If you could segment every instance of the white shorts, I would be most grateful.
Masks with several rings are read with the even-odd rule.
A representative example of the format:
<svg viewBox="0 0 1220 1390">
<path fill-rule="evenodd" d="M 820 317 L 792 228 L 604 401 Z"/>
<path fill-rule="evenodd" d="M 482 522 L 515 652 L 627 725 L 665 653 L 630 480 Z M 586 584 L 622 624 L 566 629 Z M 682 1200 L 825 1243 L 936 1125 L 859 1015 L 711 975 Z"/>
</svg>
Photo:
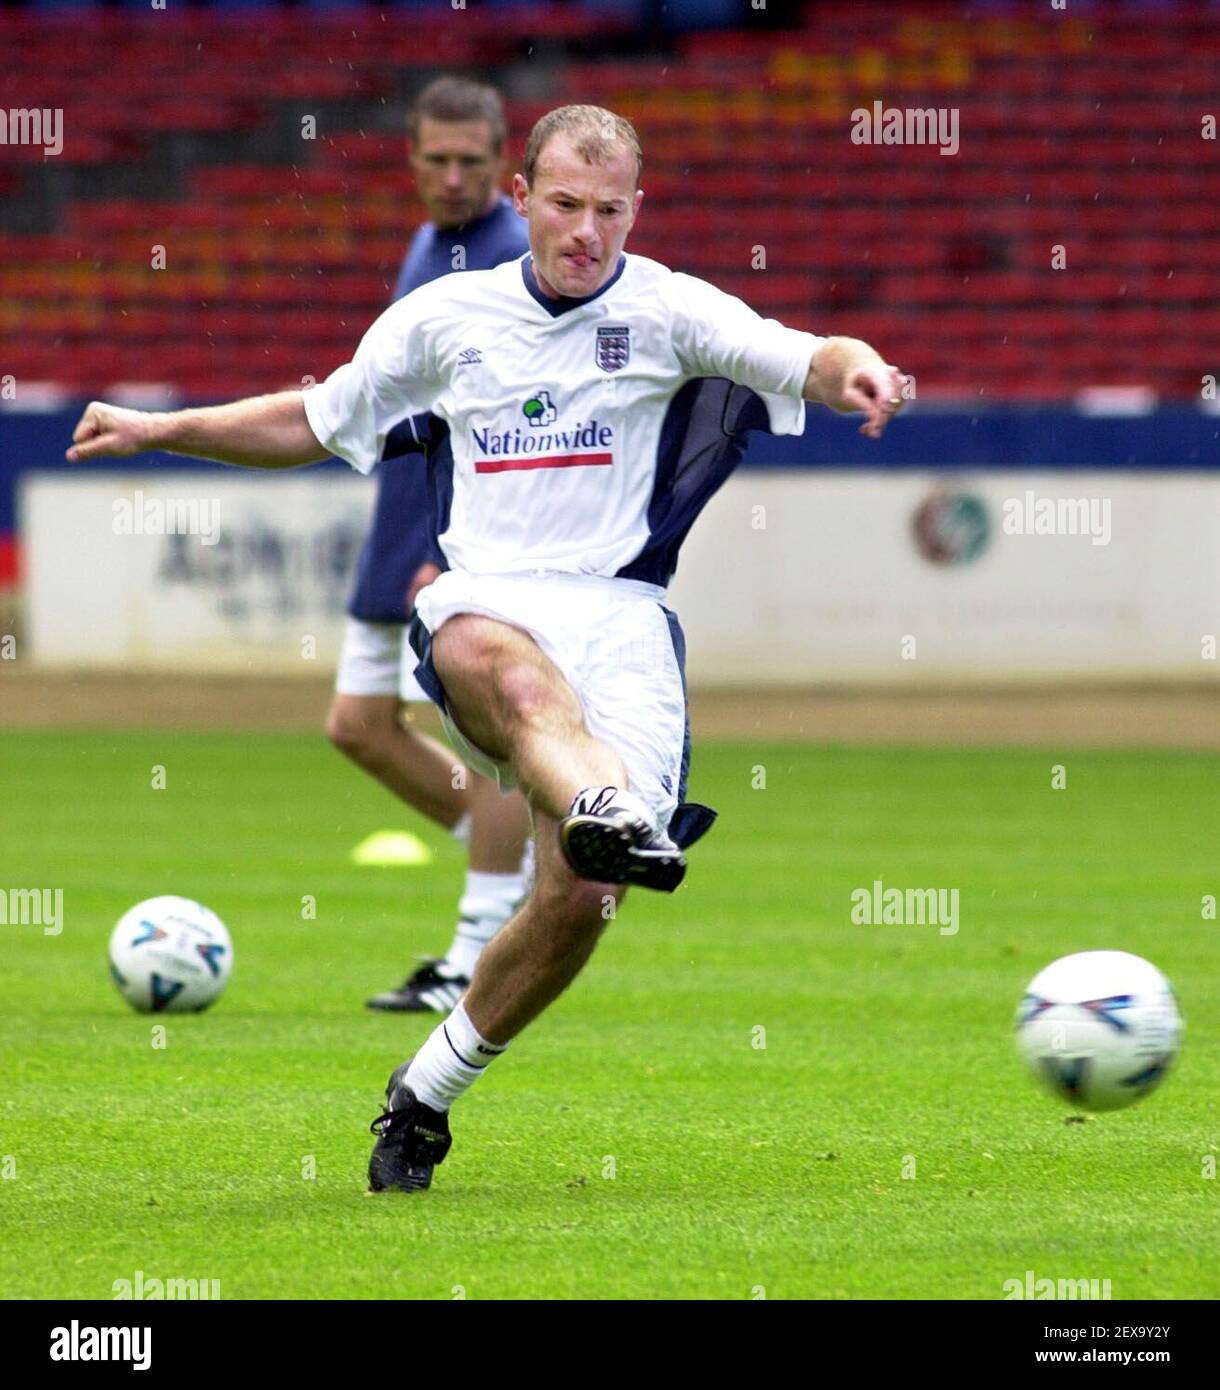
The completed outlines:
<svg viewBox="0 0 1220 1390">
<path fill-rule="evenodd" d="M 417 662 L 405 638 L 406 627 L 402 624 L 366 622 L 349 616 L 346 623 L 336 682 L 337 693 L 358 696 L 395 696 L 407 702 L 427 702 L 430 698 L 410 673 Z"/>
<path fill-rule="evenodd" d="M 431 635 L 457 613 L 478 613 L 526 631 L 558 668 L 579 699 L 589 733 L 619 753 L 627 769 L 631 789 L 648 803 L 664 829 L 683 794 L 689 758 L 689 734 L 683 666 L 685 648 L 679 623 L 663 606 L 664 590 L 644 582 L 549 572 L 545 575 L 474 576 L 460 571 L 447 571 L 418 595 L 416 608 L 422 624 Z M 514 771 L 473 746 L 459 731 L 441 705 L 442 718 L 454 746 L 474 769 L 498 780 L 502 790 L 515 785 Z M 433 698 L 443 694 L 426 653 L 424 687 L 434 686 Z"/>
</svg>

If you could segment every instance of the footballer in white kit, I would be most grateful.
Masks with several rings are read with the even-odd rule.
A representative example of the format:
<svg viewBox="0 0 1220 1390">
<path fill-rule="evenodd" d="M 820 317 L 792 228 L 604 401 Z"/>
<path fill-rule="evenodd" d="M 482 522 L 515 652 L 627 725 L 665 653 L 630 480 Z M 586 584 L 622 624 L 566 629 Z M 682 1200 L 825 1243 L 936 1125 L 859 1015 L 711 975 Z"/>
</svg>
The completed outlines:
<svg viewBox="0 0 1220 1390">
<path fill-rule="evenodd" d="M 589 730 L 623 757 L 633 789 L 665 829 L 682 799 L 689 756 L 681 628 L 663 603 L 682 540 L 701 509 L 737 460 L 710 446 L 751 425 L 778 434 L 800 434 L 804 424 L 803 390 L 812 354 L 824 340 L 762 318 L 740 300 L 644 257 L 624 253 L 604 287 L 584 298 L 548 298 L 538 289 L 529 255 L 491 270 L 447 275 L 396 301 L 370 328 L 352 360 L 304 395 L 305 414 L 320 443 L 364 473 L 376 466 L 395 427 L 447 429 L 453 466 L 433 476 L 440 546 L 451 568 L 420 594 L 414 641 L 422 661 L 406 671 L 438 702 L 454 744 L 473 767 L 512 785 L 511 770 L 473 746 L 444 713 L 444 692 L 430 663 L 429 636 L 454 614 L 477 612 L 528 631 L 580 698 Z M 683 388 L 706 377 L 723 379 L 715 410 L 703 401 L 704 440 L 690 418 L 697 394 Z M 698 818 L 674 827 L 674 840 L 683 842 Z"/>
<path fill-rule="evenodd" d="M 683 802 L 689 754 L 681 629 L 663 601 L 681 543 L 699 512 L 741 456 L 740 435 L 752 428 L 800 434 L 806 399 L 866 416 L 862 434 L 878 439 L 902 403 L 903 374 L 857 338 L 816 337 L 762 318 L 738 299 L 622 248 L 641 202 L 642 152 L 630 122 L 597 106 L 567 106 L 543 115 L 531 132 L 513 198 L 529 222 L 530 254 L 492 269 L 443 276 L 401 298 L 370 327 L 352 361 L 306 392 L 154 416 L 92 403 L 74 432 L 70 461 L 161 447 L 256 467 L 298 467 L 332 452 L 367 472 L 409 431 L 425 446 L 445 571 L 420 594 L 411 634 L 420 682 L 443 709 L 452 737 L 471 762 L 508 782 L 517 774 L 530 794 L 538 846 L 534 885 L 523 906 L 482 951 L 466 993 L 446 1020 L 390 1076 L 368 1171 L 371 1191 L 421 1192 L 450 1150 L 449 1109 L 583 968 L 629 884 L 672 892 L 686 871 L 682 850 L 708 828 L 714 813 Z"/>
</svg>

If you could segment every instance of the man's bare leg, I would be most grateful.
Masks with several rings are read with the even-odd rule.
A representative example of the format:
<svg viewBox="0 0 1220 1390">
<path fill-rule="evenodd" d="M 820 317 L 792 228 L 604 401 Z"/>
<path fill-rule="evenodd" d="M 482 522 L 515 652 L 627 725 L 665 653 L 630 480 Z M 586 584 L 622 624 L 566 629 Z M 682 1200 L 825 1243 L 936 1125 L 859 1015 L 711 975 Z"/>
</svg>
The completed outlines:
<svg viewBox="0 0 1220 1390">
<path fill-rule="evenodd" d="M 626 785 L 626 769 L 619 755 L 587 733 L 579 701 L 556 666 L 527 634 L 503 622 L 463 613 L 444 623 L 432 638 L 432 660 L 443 685 L 452 717 L 466 737 L 494 759 L 511 763 L 519 783 L 536 809 L 558 821 L 567 815 L 576 792 L 591 785 Z"/>
<path fill-rule="evenodd" d="M 416 1191 L 426 1187 L 450 1146 L 447 1110 L 515 1036 L 564 991 L 586 963 L 626 889 L 578 877 L 567 865 L 560 845 L 559 826 L 577 794 L 593 787 L 625 787 L 627 774 L 620 756 L 587 733 L 578 699 L 558 670 L 529 636 L 507 625 L 471 614 L 451 618 L 433 635 L 432 654 L 453 721 L 472 742 L 494 758 L 510 762 L 521 785 L 528 791 L 534 813 L 537 865 L 534 889 L 525 905 L 481 955 L 468 994 L 414 1055 L 392 1073 L 369 1171 L 370 1190 Z"/>
<path fill-rule="evenodd" d="M 339 693 L 334 696 L 325 727 L 331 742 L 396 796 L 450 831 L 471 808 L 467 774 L 452 751 L 426 734 L 403 726 L 400 720 L 401 702 L 394 696 L 359 696 Z M 454 776 L 459 768 L 464 775 Z"/>
<path fill-rule="evenodd" d="M 581 878 L 598 882 L 631 882 L 662 891 L 674 891 L 685 874 L 685 860 L 646 804 L 629 789 L 622 758 L 586 730 L 579 701 L 561 673 L 529 635 L 508 624 L 478 615 L 462 614 L 446 621 L 432 637 L 432 661 L 445 689 L 451 718 L 476 747 L 510 765 L 534 807 L 560 822 L 560 842 L 565 857 Z"/>
<path fill-rule="evenodd" d="M 447 621 L 432 638 L 433 661 L 445 690 L 450 714 L 464 734 L 490 756 L 511 762 L 518 779 L 530 791 L 535 825 L 536 879 L 528 901 L 481 955 L 467 996 L 451 1018 L 449 1032 L 428 1041 L 412 1064 L 409 1083 L 427 1104 L 444 1109 L 476 1077 L 480 1056 L 488 1060 L 563 991 L 587 961 L 625 889 L 578 877 L 567 864 L 560 847 L 559 824 L 577 793 L 592 786 L 625 785 L 627 772 L 619 755 L 588 734 L 577 697 L 560 672 L 529 636 L 499 621 L 464 614 Z M 475 1064 L 463 1067 L 463 1056 Z"/>
<path fill-rule="evenodd" d="M 528 805 L 520 794 L 501 795 L 494 782 L 464 767 L 454 753 L 433 737 L 400 723 L 401 704 L 396 697 L 335 695 L 326 723 L 329 741 L 402 800 L 447 829 L 452 829 L 464 814 L 470 815 L 470 865 L 478 873 L 516 873 L 530 831 Z"/>
<path fill-rule="evenodd" d="M 453 752 L 425 733 L 402 725 L 396 696 L 356 696 L 339 693 L 333 699 L 326 730 L 333 744 L 401 799 L 452 832 L 464 817 L 469 825 L 469 867 L 450 944 L 437 966 L 413 969 L 402 984 L 368 1000 L 370 1008 L 410 1012 L 447 1012 L 464 990 L 480 954 L 516 908 L 525 889 L 522 860 L 529 833 L 528 808 L 520 793 L 502 798 L 493 782 L 465 768 Z"/>
<path fill-rule="evenodd" d="M 434 972 L 450 980 L 419 992 L 420 1002 L 440 1012 L 450 1009 L 465 992 L 480 957 L 520 905 L 528 887 L 529 860 L 525 853 L 531 830 L 527 803 L 520 791 L 502 795 L 494 781 L 472 773 L 469 787 L 471 802 L 469 865 L 453 940 Z"/>
<path fill-rule="evenodd" d="M 525 845 L 531 833 L 529 810 L 524 796 L 516 791 L 503 795 L 493 780 L 471 772 L 468 786 L 471 823 L 469 847 L 470 867 L 474 872 L 494 874 L 512 874 L 519 870 Z"/>
<path fill-rule="evenodd" d="M 587 962 L 626 891 L 621 885 L 594 884 L 575 876 L 564 859 L 559 846 L 557 821 L 541 812 L 535 812 L 536 869 L 534 886 L 526 903 L 484 950 L 462 1005 L 479 1035 L 502 1048 L 563 992 Z"/>
</svg>

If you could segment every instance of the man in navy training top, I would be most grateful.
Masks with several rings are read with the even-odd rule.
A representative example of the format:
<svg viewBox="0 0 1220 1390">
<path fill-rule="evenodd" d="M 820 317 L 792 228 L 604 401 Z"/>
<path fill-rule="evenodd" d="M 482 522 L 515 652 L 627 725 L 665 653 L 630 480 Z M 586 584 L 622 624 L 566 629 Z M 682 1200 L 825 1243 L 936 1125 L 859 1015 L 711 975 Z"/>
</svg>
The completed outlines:
<svg viewBox="0 0 1220 1390">
<path fill-rule="evenodd" d="M 400 985 L 367 1001 L 373 1009 L 448 1013 L 466 990 L 481 950 L 510 917 L 526 892 L 528 871 L 529 815 L 520 791 L 502 797 L 493 782 L 464 766 L 450 749 L 401 721 L 401 701 L 431 703 L 412 675 L 416 659 L 404 637 L 417 593 L 447 566 L 437 544 L 438 523 L 423 453 L 449 449 L 417 428 L 399 442 L 401 454 L 382 465 L 372 525 L 360 555 L 327 731 L 333 744 L 403 800 L 468 843 L 469 863 L 454 938 L 444 958 L 427 960 Z M 394 290 L 395 301 L 424 284 L 458 270 L 486 270 L 528 251 L 526 224 L 499 188 L 504 169 L 505 115 L 499 94 L 490 86 L 444 76 L 423 89 L 408 123 L 417 190 L 429 217 L 413 237 Z"/>
</svg>

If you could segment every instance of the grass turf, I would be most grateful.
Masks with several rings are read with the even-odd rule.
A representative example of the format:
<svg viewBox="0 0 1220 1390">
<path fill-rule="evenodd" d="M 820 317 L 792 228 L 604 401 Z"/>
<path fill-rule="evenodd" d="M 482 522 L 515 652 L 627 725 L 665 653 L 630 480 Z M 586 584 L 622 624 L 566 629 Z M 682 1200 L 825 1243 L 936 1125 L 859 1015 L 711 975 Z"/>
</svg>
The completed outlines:
<svg viewBox="0 0 1220 1390">
<path fill-rule="evenodd" d="M 838 748 L 756 743 L 699 746 L 693 791 L 723 813 L 676 898 L 633 893 L 581 979 L 454 1109 L 455 1148 L 425 1196 L 365 1196 L 368 1132 L 387 1074 L 432 1028 L 427 1018 L 368 1014 L 362 1000 L 447 943 L 463 860 L 458 849 L 308 735 L 0 734 L 0 887 L 62 887 L 65 927 L 58 937 L 31 926 L 2 926 L 0 1044 L 0 1298 L 110 1297 L 116 1279 L 219 1279 L 221 1297 L 756 1297 L 1000 1298 L 1007 1278 L 1109 1278 L 1114 1298 L 1220 1296 L 1220 1182 L 1205 1178 L 1205 1155 L 1220 1153 L 1216 922 L 1202 919 L 1202 896 L 1217 892 L 1214 831 L 1220 758 L 1176 753 Z M 1010 1037 L 1014 1004 L 1037 968 L 1069 950 L 1124 947 L 1153 958 L 1175 981 L 1188 1023 L 1185 1051 L 1162 1091 L 1132 1109 L 1078 1124 L 1023 1073 Z M 133 901 L 166 891 L 197 897 L 219 911 L 236 937 L 236 971 L 223 1001 L 201 1016 L 136 1016 L 111 988 L 104 961 L 109 927 Z M 961 929 L 851 925 L 851 891 L 881 878 L 887 886 L 959 888 Z M 347 853 L 368 832 L 399 823 L 417 830 L 437 851 L 426 869 L 354 869 Z M 1051 764 L 1066 764 L 1067 789 L 1051 790 Z M 301 919 L 304 894 L 317 897 L 317 920 Z M 166 766 L 166 789 L 150 789 L 154 763 Z M 164 1050 L 150 1045 L 156 1023 L 169 1028 Z"/>
</svg>

